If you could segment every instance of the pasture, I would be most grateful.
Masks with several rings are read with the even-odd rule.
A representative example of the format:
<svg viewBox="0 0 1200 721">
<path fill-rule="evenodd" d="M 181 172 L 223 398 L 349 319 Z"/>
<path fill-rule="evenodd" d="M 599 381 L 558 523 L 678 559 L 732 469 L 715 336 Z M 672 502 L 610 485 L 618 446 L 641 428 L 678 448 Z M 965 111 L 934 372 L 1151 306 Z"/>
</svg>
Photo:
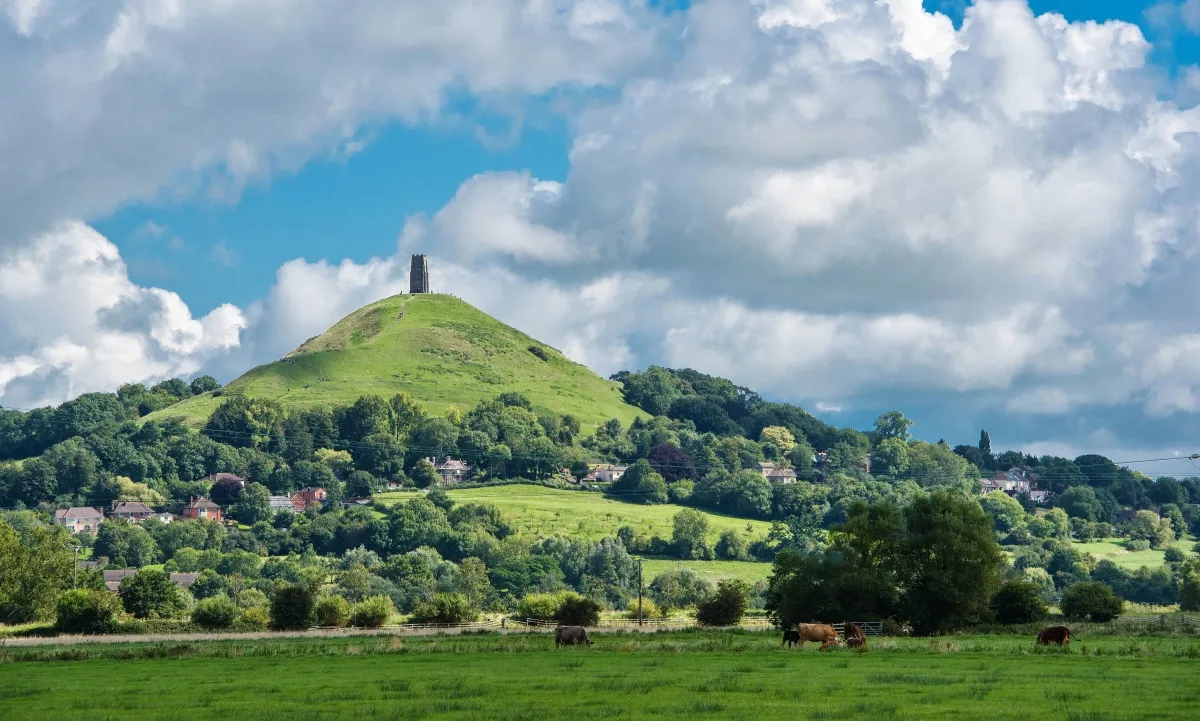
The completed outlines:
<svg viewBox="0 0 1200 721">
<path fill-rule="evenodd" d="M 240 641 L 46 648 L 0 649 L 0 718 L 205 718 L 224 717 L 545 719 L 550 718 L 639 718 L 936 719 L 1183 719 L 1200 717 L 1200 640 L 1180 637 L 1099 637 L 1074 642 L 1069 650 L 1035 649 L 1027 636 L 952 637 L 940 639 L 873 639 L 869 653 L 780 650 L 777 634 L 742 631 L 691 631 L 655 633 L 595 633 L 593 647 L 555 650 L 548 634 L 530 634 Z"/>
<path fill-rule="evenodd" d="M 1140 551 L 1130 551 L 1124 548 L 1120 539 L 1108 539 L 1084 543 L 1073 542 L 1072 546 L 1080 552 L 1090 554 L 1098 560 L 1108 560 L 1125 570 L 1131 571 L 1144 566 L 1156 568 L 1165 564 L 1163 550 L 1151 549 Z M 1183 548 L 1191 547 L 1191 541 L 1185 538 L 1177 543 Z"/>
</svg>

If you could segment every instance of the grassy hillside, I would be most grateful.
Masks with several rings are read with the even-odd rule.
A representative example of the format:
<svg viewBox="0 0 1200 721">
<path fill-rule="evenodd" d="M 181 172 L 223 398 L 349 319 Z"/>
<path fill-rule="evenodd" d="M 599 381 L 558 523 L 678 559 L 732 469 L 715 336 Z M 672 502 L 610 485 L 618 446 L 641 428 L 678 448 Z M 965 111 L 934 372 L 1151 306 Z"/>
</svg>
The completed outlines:
<svg viewBox="0 0 1200 721">
<path fill-rule="evenodd" d="M 1119 538 L 1083 543 L 1072 543 L 1073 547 L 1083 553 L 1089 553 L 1098 560 L 1108 560 L 1123 569 L 1132 571 L 1143 566 L 1155 568 L 1164 564 L 1164 555 L 1161 550 L 1129 551 L 1122 546 Z M 1192 544 L 1188 543 L 1184 548 Z"/>
<path fill-rule="evenodd" d="M 409 392 L 435 414 L 454 404 L 465 411 L 483 400 L 511 390 L 525 394 L 537 406 L 577 416 L 587 432 L 613 416 L 628 424 L 641 412 L 623 402 L 619 384 L 604 379 L 544 344 L 500 322 L 459 299 L 447 295 L 425 294 L 390 297 L 355 311 L 319 336 L 308 340 L 282 360 L 254 368 L 226 386 L 222 392 L 276 400 L 287 406 L 352 403 L 359 395 L 373 393 L 386 397 L 399 392 Z M 192 427 L 202 424 L 223 399 L 204 394 L 151 414 L 148 419 L 179 418 Z"/>
<path fill-rule="evenodd" d="M 623 525 L 633 526 L 638 532 L 670 539 L 672 531 L 672 517 L 684 507 L 670 504 L 656 505 L 637 505 L 609 499 L 597 493 L 561 490 L 531 485 L 505 485 L 473 489 L 449 490 L 449 497 L 459 503 L 472 502 L 493 504 L 524 533 L 542 536 L 560 533 L 574 537 L 600 538 L 614 534 Z M 769 522 L 705 513 L 709 520 L 712 539 L 714 543 L 722 530 L 732 529 L 752 539 L 765 537 L 770 527 Z M 413 492 L 383 493 L 375 497 L 385 502 L 402 502 L 415 497 Z"/>
</svg>

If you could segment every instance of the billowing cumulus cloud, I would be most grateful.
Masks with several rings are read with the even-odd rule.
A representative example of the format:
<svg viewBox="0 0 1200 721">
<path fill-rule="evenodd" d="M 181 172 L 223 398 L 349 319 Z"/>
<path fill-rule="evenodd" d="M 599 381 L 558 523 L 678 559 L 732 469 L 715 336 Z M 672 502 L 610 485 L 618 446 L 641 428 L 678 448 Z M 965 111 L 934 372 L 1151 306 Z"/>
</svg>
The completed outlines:
<svg viewBox="0 0 1200 721">
<path fill-rule="evenodd" d="M 12 59 L 0 87 L 32 110 L 0 118 L 0 153 L 32 171 L 0 175 L 0 216 L 33 231 L 61 216 L 90 215 L 132 198 L 167 192 L 225 191 L 357 140 L 364 123 L 434 119 L 452 92 L 519 95 L 606 84 L 618 89 L 569 118 L 575 135 L 566 179 L 497 172 L 469 178 L 446 207 L 398 228 L 400 247 L 366 263 L 287 263 L 260 302 L 213 320 L 187 322 L 186 310 L 148 312 L 149 289 L 71 317 L 78 333 L 136 331 L 159 352 L 229 373 L 277 357 L 360 305 L 406 287 L 408 251 L 430 253 L 435 290 L 454 293 L 603 372 L 661 362 L 720 373 L 776 396 L 847 410 L 903 393 L 1010 419 L 1030 441 L 1070 431 L 1074 444 L 1095 442 L 1085 418 L 1112 413 L 1154 424 L 1200 413 L 1200 342 L 1195 328 L 1200 110 L 1165 97 L 1147 42 L 1135 25 L 1035 16 L 1023 0 L 978 0 L 958 27 L 917 0 L 709 0 L 665 20 L 632 0 L 488 0 L 456 13 L 456 3 L 288 3 L 233 1 L 203 4 L 128 2 L 100 11 L 61 1 L 9 4 L 10 31 L 37 42 L 0 43 L 0 59 Z M 0 348 L 0 368 L 14 378 L 46 377 L 72 365 L 77 346 L 28 332 L 19 347 Z M 8 264 L 14 285 L 1 302 L 42 291 L 24 266 L 54 265 L 31 250 Z M 97 295 L 116 281 L 99 274 Z"/>
</svg>

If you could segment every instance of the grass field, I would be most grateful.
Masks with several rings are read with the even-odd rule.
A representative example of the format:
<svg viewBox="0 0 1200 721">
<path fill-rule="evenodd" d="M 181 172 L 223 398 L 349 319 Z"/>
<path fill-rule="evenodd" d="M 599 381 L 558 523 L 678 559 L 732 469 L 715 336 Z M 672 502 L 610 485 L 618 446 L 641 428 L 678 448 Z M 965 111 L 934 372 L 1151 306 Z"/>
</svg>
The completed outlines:
<svg viewBox="0 0 1200 721">
<path fill-rule="evenodd" d="M 1072 545 L 1081 552 L 1091 554 L 1098 560 L 1109 560 L 1125 570 L 1134 570 L 1143 566 L 1154 568 L 1164 564 L 1164 555 L 1161 550 L 1129 551 L 1123 547 L 1118 539 L 1107 540 L 1084 543 L 1073 543 Z"/>
<path fill-rule="evenodd" d="M 465 411 L 481 401 L 512 390 L 524 394 L 537 406 L 575 415 L 590 433 L 598 424 L 615 417 L 627 425 L 641 412 L 623 402 L 619 384 L 607 380 L 534 339 L 450 295 L 425 294 L 387 298 L 355 311 L 321 335 L 307 341 L 284 360 L 256 367 L 229 384 L 224 392 L 277 400 L 285 405 L 349 404 L 362 394 L 374 393 L 385 397 L 407 391 L 437 415 L 453 404 Z M 179 418 L 192 427 L 201 425 L 223 399 L 207 393 L 149 415 L 148 419 Z M 540 347 L 544 360 L 529 351 L 530 346 Z"/>
<path fill-rule="evenodd" d="M 752 586 L 757 582 L 767 580 L 772 571 L 772 564 L 759 562 L 713 560 L 715 561 L 682 561 L 670 559 L 646 558 L 643 564 L 643 575 L 647 582 L 669 568 L 684 567 L 692 569 L 715 585 L 718 580 L 733 578 L 741 580 Z"/>
<path fill-rule="evenodd" d="M 615 534 L 618 528 L 625 525 L 633 526 L 638 532 L 670 539 L 672 532 L 672 517 L 685 507 L 671 504 L 643 505 L 614 500 L 594 492 L 562 490 L 533 485 L 515 484 L 471 489 L 448 490 L 449 497 L 457 502 L 491 503 L 497 506 L 506 517 L 517 525 L 521 532 L 544 537 L 554 533 L 596 539 Z M 724 530 L 732 529 L 752 539 L 766 536 L 771 524 L 762 521 L 705 513 L 708 518 L 713 540 Z M 386 503 L 403 502 L 417 496 L 409 491 L 378 494 L 375 498 Z"/>
<path fill-rule="evenodd" d="M 875 639 L 868 653 L 781 650 L 775 633 L 702 631 L 649 634 L 596 633 L 591 648 L 554 650 L 549 635 L 508 635 L 169 644 L 0 650 L 0 716 L 6 719 L 77 718 L 463 718 L 486 719 L 606 718 L 957 719 L 1200 719 L 1200 685 L 1194 672 L 1200 656 L 1200 640 L 1183 638 L 1102 638 L 1073 644 L 1069 650 L 1034 651 L 1028 637 L 953 637 L 949 639 Z"/>
</svg>

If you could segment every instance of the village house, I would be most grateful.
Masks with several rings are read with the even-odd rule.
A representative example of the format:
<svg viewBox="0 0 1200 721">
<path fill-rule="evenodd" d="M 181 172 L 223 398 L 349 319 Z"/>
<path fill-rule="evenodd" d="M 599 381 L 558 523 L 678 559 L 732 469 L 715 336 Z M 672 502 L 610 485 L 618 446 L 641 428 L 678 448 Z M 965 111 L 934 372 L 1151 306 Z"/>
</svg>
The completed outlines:
<svg viewBox="0 0 1200 721">
<path fill-rule="evenodd" d="M 473 471 L 472 467 L 459 460 L 450 458 L 446 458 L 440 463 L 436 463 L 435 468 L 443 483 L 455 483 L 463 481 L 470 477 Z"/>
<path fill-rule="evenodd" d="M 766 479 L 771 483 L 786 484 L 790 484 L 795 483 L 797 479 L 797 475 L 793 469 L 789 468 L 776 468 L 765 474 Z"/>
<path fill-rule="evenodd" d="M 134 575 L 139 571 L 136 569 L 117 569 L 113 570 L 102 570 L 102 577 L 107 589 L 112 592 L 118 592 L 121 581 L 125 578 Z"/>
<path fill-rule="evenodd" d="M 1014 497 L 1025 495 L 1035 502 L 1043 502 L 1050 497 L 1049 492 L 1036 490 L 1037 477 L 1015 467 L 1007 471 L 996 472 L 992 477 L 981 480 L 981 496 L 992 492 L 999 491 Z"/>
<path fill-rule="evenodd" d="M 757 462 L 756 466 L 758 471 L 764 478 L 769 477 L 769 474 L 778 468 L 774 462 L 768 461 Z"/>
<path fill-rule="evenodd" d="M 617 481 L 623 476 L 628 467 L 609 464 L 601 464 L 592 468 L 591 475 L 594 476 L 596 481 L 601 482 L 609 483 Z"/>
<path fill-rule="evenodd" d="M 68 528 L 73 533 L 96 531 L 104 519 L 103 512 L 91 507 L 72 507 L 68 509 L 60 509 L 55 511 L 54 524 Z"/>
<path fill-rule="evenodd" d="M 156 516 L 163 524 L 168 524 L 174 521 L 175 517 L 174 515 L 168 512 L 161 512 L 156 514 Z"/>
<path fill-rule="evenodd" d="M 133 523 L 136 523 L 156 515 L 155 511 L 145 504 L 140 502 L 114 502 L 111 514 L 112 517 L 123 519 Z"/>
<path fill-rule="evenodd" d="M 192 498 L 189 502 L 183 509 L 182 514 L 184 518 L 210 520 L 220 522 L 222 518 L 220 506 L 208 499 L 202 497 L 200 498 Z"/>
<path fill-rule="evenodd" d="M 210 475 L 206 479 L 213 484 L 224 481 L 234 481 L 244 488 L 246 481 L 242 478 L 233 473 L 221 472 Z"/>
<path fill-rule="evenodd" d="M 301 489 L 295 494 L 294 498 L 299 498 L 305 508 L 311 505 L 319 505 L 324 503 L 327 499 L 327 493 L 325 489 L 321 487 L 306 487 Z"/>
<path fill-rule="evenodd" d="M 295 513 L 304 511 L 306 506 L 304 499 L 298 496 L 285 495 L 269 496 L 269 507 L 273 512 L 282 510 Z"/>
<path fill-rule="evenodd" d="M 189 590 L 191 586 L 201 575 L 201 573 L 191 572 L 187 573 L 177 572 L 173 572 L 169 574 L 169 580 L 174 583 L 183 590 Z"/>
</svg>

